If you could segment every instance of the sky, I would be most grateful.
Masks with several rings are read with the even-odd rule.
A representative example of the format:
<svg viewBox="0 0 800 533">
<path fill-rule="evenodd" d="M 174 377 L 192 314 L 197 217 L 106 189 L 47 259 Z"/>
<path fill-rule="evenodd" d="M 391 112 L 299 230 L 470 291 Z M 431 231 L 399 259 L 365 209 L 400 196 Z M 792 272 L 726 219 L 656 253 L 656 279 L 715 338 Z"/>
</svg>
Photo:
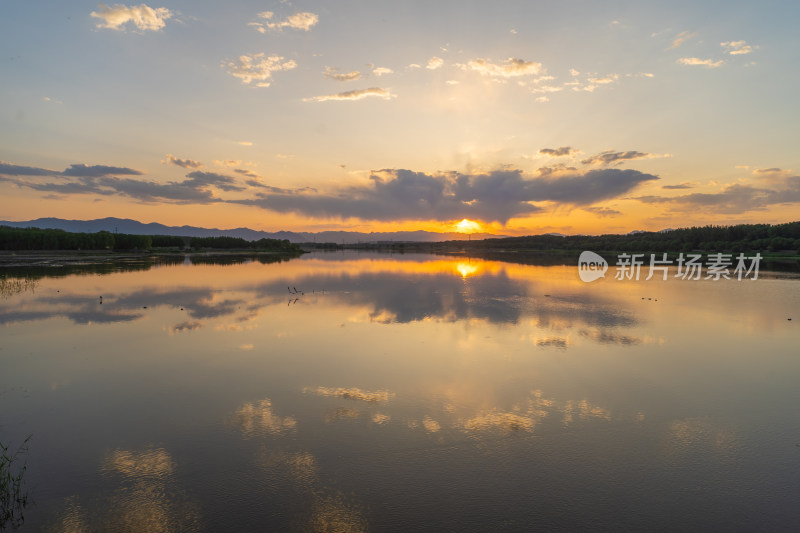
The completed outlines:
<svg viewBox="0 0 800 533">
<path fill-rule="evenodd" d="M 0 221 L 45 218 L 92 219 L 112 216 L 165 224 L 278 231 L 479 231 L 505 235 L 621 233 L 712 224 L 777 223 L 800 220 L 800 38 L 800 2 L 486 1 L 227 1 L 149 0 L 149 4 L 2 0 L 0 8 Z"/>
</svg>

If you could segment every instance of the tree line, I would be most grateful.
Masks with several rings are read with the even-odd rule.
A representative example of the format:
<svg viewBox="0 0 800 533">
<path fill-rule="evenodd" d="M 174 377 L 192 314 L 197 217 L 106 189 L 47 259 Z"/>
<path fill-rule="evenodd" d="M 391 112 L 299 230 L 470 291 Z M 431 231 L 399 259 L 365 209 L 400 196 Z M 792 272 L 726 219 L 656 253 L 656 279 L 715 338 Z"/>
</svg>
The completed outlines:
<svg viewBox="0 0 800 533">
<path fill-rule="evenodd" d="M 119 234 L 102 231 L 94 233 L 74 233 L 58 229 L 18 228 L 0 226 L 0 250 L 21 251 L 46 250 L 51 251 L 72 250 L 146 251 L 155 248 L 173 248 L 184 249 L 187 244 L 193 249 L 259 250 L 289 253 L 301 253 L 303 249 L 287 240 L 271 239 L 262 239 L 254 241 L 231 237 L 196 237 L 189 239 L 180 236 Z"/>
<path fill-rule="evenodd" d="M 436 250 L 455 248 L 482 251 L 508 250 L 513 251 L 573 251 L 590 250 L 601 252 L 686 252 L 695 251 L 745 253 L 758 251 L 771 253 L 788 252 L 800 255 L 800 221 L 781 224 L 746 224 L 730 226 L 703 226 L 653 232 L 639 232 L 628 234 L 582 235 L 571 236 L 541 235 L 439 243 L 424 243 L 424 247 Z M 191 249 L 250 250 L 272 251 L 290 254 L 302 253 L 301 247 L 286 240 L 264 238 L 254 241 L 228 236 L 186 238 L 177 236 L 120 234 L 103 231 L 95 233 L 74 233 L 56 229 L 20 228 L 0 226 L 0 250 L 112 250 L 119 251 L 150 250 L 154 248 L 173 248 L 184 249 L 188 245 Z"/>
<path fill-rule="evenodd" d="M 150 236 L 122 234 L 115 234 L 105 231 L 93 233 L 76 233 L 55 229 L 25 228 L 14 228 L 6 226 L 0 226 L 0 249 L 25 251 L 32 250 L 146 250 L 152 248 L 154 239 Z"/>
<path fill-rule="evenodd" d="M 689 252 L 693 251 L 745 253 L 758 251 L 775 253 L 784 252 L 800 254 L 800 221 L 781 224 L 746 224 L 730 226 L 713 226 L 693 227 L 655 232 L 639 232 L 628 234 L 584 235 L 571 236 L 545 235 L 489 239 L 469 242 L 453 241 L 446 244 L 476 251 L 503 250 L 532 251 L 573 251 L 590 250 L 600 252 Z"/>
<path fill-rule="evenodd" d="M 301 246 L 292 243 L 288 240 L 262 238 L 254 241 L 249 241 L 243 238 L 224 236 L 216 237 L 193 237 L 190 241 L 190 247 L 193 249 L 217 249 L 240 250 L 264 250 L 291 253 L 302 253 Z"/>
</svg>

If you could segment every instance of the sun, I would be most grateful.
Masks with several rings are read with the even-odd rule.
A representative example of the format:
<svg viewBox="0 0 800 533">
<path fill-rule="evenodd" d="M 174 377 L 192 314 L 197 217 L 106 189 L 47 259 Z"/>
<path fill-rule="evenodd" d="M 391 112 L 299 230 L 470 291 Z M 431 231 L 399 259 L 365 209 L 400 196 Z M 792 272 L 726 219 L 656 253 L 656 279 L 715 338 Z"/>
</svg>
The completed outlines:
<svg viewBox="0 0 800 533">
<path fill-rule="evenodd" d="M 465 218 L 459 222 L 453 225 L 458 233 L 471 233 L 475 232 L 480 231 L 481 227 L 479 223 L 475 221 L 469 220 Z"/>
</svg>

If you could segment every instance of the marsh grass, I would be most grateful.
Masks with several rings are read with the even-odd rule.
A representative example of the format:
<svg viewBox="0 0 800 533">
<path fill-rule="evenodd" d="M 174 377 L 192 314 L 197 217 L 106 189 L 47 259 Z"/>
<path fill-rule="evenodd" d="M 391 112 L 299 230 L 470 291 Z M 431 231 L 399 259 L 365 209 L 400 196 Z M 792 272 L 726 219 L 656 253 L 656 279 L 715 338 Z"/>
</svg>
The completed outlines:
<svg viewBox="0 0 800 533">
<path fill-rule="evenodd" d="M 39 281 L 28 278 L 15 278 L 7 279 L 4 274 L 0 279 L 0 296 L 4 299 L 8 298 L 12 296 L 29 290 L 33 293 Z"/>
<path fill-rule="evenodd" d="M 29 435 L 15 452 L 9 454 L 9 447 L 0 442 L 0 531 L 6 530 L 6 528 L 17 529 L 24 521 L 23 511 L 28 502 L 28 495 L 24 488 L 24 475 L 27 468 L 27 460 L 23 459 L 21 466 L 20 459 L 24 457 L 28 451 Z"/>
</svg>

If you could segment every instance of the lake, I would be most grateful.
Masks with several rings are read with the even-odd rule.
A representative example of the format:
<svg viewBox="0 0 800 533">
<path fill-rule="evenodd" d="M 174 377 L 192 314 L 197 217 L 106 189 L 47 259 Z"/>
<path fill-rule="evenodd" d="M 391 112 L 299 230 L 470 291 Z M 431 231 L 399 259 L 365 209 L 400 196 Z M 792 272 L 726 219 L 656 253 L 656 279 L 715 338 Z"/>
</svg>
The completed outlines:
<svg viewBox="0 0 800 533">
<path fill-rule="evenodd" d="M 704 280 L 616 280 L 612 275 L 588 284 L 579 279 L 577 265 L 535 265 L 444 256 L 341 253 L 311 253 L 292 260 L 181 257 L 2 272 L 0 364 L 0 440 L 12 453 L 28 436 L 24 482 L 29 497 L 20 531 L 517 531 L 571 529 L 596 530 L 797 530 L 800 520 L 800 280 L 794 274 L 760 272 L 758 279 Z"/>
</svg>

